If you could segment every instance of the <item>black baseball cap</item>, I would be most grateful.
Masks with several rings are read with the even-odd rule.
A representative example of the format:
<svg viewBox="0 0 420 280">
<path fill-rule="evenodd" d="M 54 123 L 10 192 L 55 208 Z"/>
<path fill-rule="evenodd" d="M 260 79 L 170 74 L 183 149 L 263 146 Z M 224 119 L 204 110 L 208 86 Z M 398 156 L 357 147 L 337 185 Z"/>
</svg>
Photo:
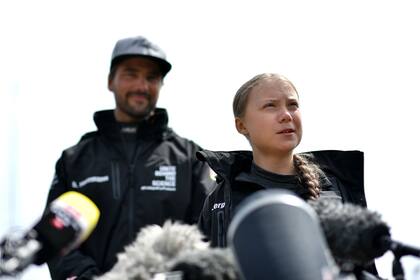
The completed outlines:
<svg viewBox="0 0 420 280">
<path fill-rule="evenodd" d="M 161 48 L 154 44 L 144 37 L 140 36 L 135 37 L 131 37 L 118 40 L 113 50 L 112 55 L 110 69 L 112 70 L 120 62 L 125 58 L 135 56 L 140 56 L 150 58 L 158 63 L 162 71 L 162 75 L 165 76 L 170 70 L 172 66 L 166 59 L 166 55 Z"/>
</svg>

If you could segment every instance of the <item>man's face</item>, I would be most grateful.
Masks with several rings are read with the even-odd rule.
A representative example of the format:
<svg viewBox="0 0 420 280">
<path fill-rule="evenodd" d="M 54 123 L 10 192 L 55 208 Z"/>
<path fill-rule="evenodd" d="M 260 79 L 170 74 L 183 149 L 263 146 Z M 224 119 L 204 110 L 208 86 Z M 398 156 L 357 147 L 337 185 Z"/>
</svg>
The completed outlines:
<svg viewBox="0 0 420 280">
<path fill-rule="evenodd" d="M 162 83 L 163 78 L 158 64 L 154 61 L 150 59 L 142 57 L 133 57 L 122 60 L 118 65 L 114 75 L 108 79 L 108 89 L 114 93 L 116 103 L 115 116 L 117 121 L 129 123 L 138 121 L 150 115 L 155 109 Z"/>
</svg>

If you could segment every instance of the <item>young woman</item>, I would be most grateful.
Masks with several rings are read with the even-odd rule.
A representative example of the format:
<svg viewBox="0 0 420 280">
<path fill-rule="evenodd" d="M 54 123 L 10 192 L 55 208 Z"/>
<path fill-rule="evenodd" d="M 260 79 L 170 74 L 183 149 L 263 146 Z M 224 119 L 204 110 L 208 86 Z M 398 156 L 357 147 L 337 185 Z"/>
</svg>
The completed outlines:
<svg viewBox="0 0 420 280">
<path fill-rule="evenodd" d="M 199 227 L 209 239 L 212 246 L 225 247 L 227 230 L 236 207 L 244 198 L 256 191 L 273 188 L 286 189 L 306 200 L 314 200 L 322 196 L 366 206 L 363 182 L 363 153 L 359 151 L 340 151 L 334 150 L 318 151 L 299 154 L 293 152 L 302 139 L 302 125 L 298 94 L 296 88 L 288 79 L 281 75 L 264 73 L 256 76 L 241 86 L 234 97 L 233 108 L 236 128 L 239 133 L 245 136 L 251 145 L 252 151 L 211 152 L 206 150 L 196 153 L 199 160 L 207 162 L 217 175 L 215 189 L 206 199 L 199 221 Z M 372 273 L 377 274 L 374 264 L 365 268 Z"/>
<path fill-rule="evenodd" d="M 248 195 L 259 190 L 274 188 L 286 189 L 292 191 L 305 200 L 314 200 L 321 196 L 327 196 L 355 203 L 366 206 L 363 184 L 363 153 L 358 151 L 319 151 L 301 154 L 293 152 L 300 142 L 302 137 L 302 124 L 298 93 L 293 84 L 286 77 L 276 74 L 263 73 L 254 77 L 239 88 L 234 98 L 233 107 L 236 128 L 239 133 L 245 136 L 251 145 L 252 151 L 241 151 L 221 152 L 203 151 L 196 153 L 199 159 L 207 162 L 217 175 L 216 181 L 217 185 L 215 189 L 207 198 L 200 218 L 199 225 L 201 229 L 209 238 L 213 246 L 226 246 L 226 237 L 227 229 L 236 206 Z"/>
</svg>

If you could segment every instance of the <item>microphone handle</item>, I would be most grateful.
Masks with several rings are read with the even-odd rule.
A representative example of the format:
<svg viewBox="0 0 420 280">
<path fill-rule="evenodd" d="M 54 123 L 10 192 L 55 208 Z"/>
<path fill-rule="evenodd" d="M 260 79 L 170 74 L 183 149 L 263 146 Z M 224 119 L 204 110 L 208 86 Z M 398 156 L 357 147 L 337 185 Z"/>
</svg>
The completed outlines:
<svg viewBox="0 0 420 280">
<path fill-rule="evenodd" d="M 406 245 L 400 242 L 392 240 L 389 236 L 386 236 L 381 238 L 382 243 L 386 245 L 387 248 L 392 251 L 395 256 L 398 257 L 407 256 L 411 256 L 420 257 L 420 248 L 416 248 L 412 246 Z"/>
</svg>

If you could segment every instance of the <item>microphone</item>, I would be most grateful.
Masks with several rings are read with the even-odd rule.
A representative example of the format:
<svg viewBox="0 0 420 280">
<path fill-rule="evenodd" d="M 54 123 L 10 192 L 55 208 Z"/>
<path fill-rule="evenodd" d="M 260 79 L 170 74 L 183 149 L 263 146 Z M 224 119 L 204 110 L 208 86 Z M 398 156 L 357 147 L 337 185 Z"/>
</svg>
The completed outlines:
<svg viewBox="0 0 420 280">
<path fill-rule="evenodd" d="M 233 254 L 229 248 L 210 248 L 206 250 L 202 250 L 188 251 L 182 254 L 173 260 L 170 270 L 173 273 L 177 272 L 183 276 L 179 279 L 186 280 L 239 280 L 236 265 L 234 261 Z"/>
<path fill-rule="evenodd" d="M 125 248 L 124 252 L 118 254 L 118 260 L 112 269 L 94 280 L 118 280 L 122 279 L 155 280 L 237 280 L 237 271 L 232 254 L 229 249 L 214 248 L 210 248 L 208 242 L 203 241 L 204 237 L 196 225 L 189 225 L 167 220 L 162 226 L 156 225 L 149 225 L 140 230 L 134 242 Z"/>
<path fill-rule="evenodd" d="M 0 243 L 0 276 L 5 275 L 14 276 L 32 264 L 40 265 L 56 256 L 63 256 L 81 244 L 91 234 L 97 223 L 100 215 L 97 206 L 87 197 L 77 192 L 71 191 L 63 194 L 51 202 L 44 214 L 36 224 L 22 237 L 18 238 L 11 236 L 6 236 Z"/>
<path fill-rule="evenodd" d="M 228 244 L 232 249 L 242 277 L 241 279 L 250 280 L 278 279 L 305 280 L 338 279 L 339 272 L 330 254 L 315 212 L 305 201 L 288 191 L 276 189 L 258 191 L 246 198 L 238 205 L 229 227 L 227 236 Z"/>
<path fill-rule="evenodd" d="M 390 228 L 381 218 L 379 214 L 357 205 L 346 203 L 343 204 L 340 200 L 321 198 L 315 201 L 310 201 L 309 203 L 318 215 L 326 238 L 333 255 L 338 263 L 352 263 L 356 265 L 365 265 L 371 263 L 374 259 L 383 255 L 389 248 L 381 241 L 383 237 L 390 237 Z"/>
<path fill-rule="evenodd" d="M 318 215 L 326 238 L 333 255 L 338 263 L 351 263 L 357 265 L 365 265 L 370 263 L 390 250 L 398 257 L 408 255 L 420 257 L 420 249 L 409 246 L 396 241 L 392 240 L 390 233 L 390 227 L 383 221 L 378 213 L 357 205 L 342 202 L 335 199 L 321 198 L 315 201 L 310 201 L 309 203 Z"/>
</svg>

